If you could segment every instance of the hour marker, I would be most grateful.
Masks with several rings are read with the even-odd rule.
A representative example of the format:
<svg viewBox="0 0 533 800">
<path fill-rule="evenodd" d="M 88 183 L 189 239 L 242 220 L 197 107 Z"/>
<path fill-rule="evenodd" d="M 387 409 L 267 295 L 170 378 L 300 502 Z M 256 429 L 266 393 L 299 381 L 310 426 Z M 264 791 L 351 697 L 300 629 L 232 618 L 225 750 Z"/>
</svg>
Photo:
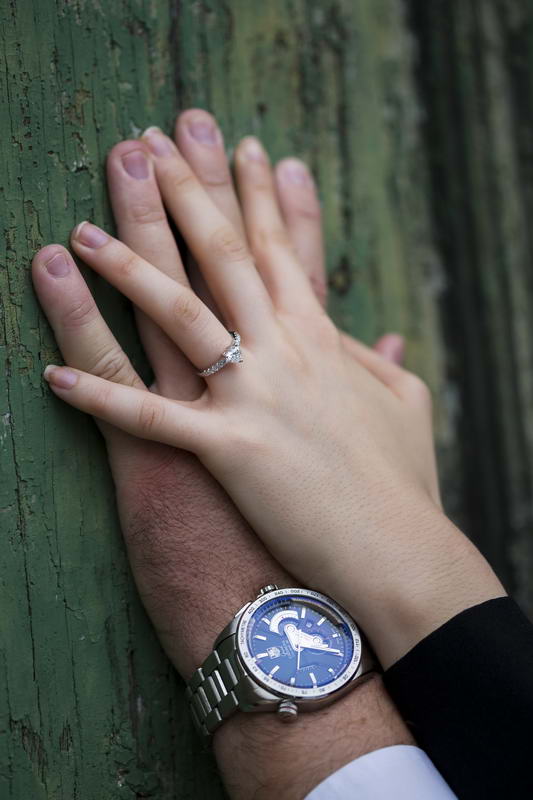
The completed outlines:
<svg viewBox="0 0 533 800">
<path fill-rule="evenodd" d="M 334 669 L 330 667 L 329 669 L 328 667 L 328 672 L 331 672 L 329 673 L 334 674 Z"/>
<path fill-rule="evenodd" d="M 255 634 L 254 639 L 262 640 L 266 641 L 267 637 L 262 635 L 256 635 Z"/>
<path fill-rule="evenodd" d="M 266 651 L 265 653 L 261 653 L 256 655 L 255 657 L 255 661 L 256 660 L 260 658 L 263 658 L 268 657 L 268 653 Z"/>
<path fill-rule="evenodd" d="M 306 608 L 304 607 L 302 607 L 301 612 L 301 619 L 304 619 L 306 615 Z"/>
<path fill-rule="evenodd" d="M 317 681 L 315 676 L 314 673 L 311 672 L 309 676 L 312 682 L 314 687 L 316 688 L 317 684 Z"/>
<path fill-rule="evenodd" d="M 326 620 L 326 618 L 324 615 L 317 623 L 318 627 L 319 626 Z"/>
<path fill-rule="evenodd" d="M 273 667 L 269 674 L 271 676 L 273 676 L 279 669 L 280 668 L 279 665 L 277 665 Z"/>
<path fill-rule="evenodd" d="M 295 678 L 293 675 L 290 680 L 290 684 L 293 685 L 295 684 Z"/>
<path fill-rule="evenodd" d="M 261 621 L 267 624 L 268 625 L 270 625 L 270 620 L 268 618 L 264 617 L 263 617 Z"/>
<path fill-rule="evenodd" d="M 338 633 L 334 633 L 333 635 L 332 633 L 332 638 L 338 638 L 339 636 L 339 634 Z"/>
</svg>

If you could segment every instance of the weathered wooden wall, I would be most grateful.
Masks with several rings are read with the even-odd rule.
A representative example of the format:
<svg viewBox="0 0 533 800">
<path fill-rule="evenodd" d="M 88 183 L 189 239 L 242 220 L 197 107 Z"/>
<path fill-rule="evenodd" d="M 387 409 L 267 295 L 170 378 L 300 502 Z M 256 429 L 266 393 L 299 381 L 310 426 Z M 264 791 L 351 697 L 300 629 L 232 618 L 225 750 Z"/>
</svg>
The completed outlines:
<svg viewBox="0 0 533 800">
<path fill-rule="evenodd" d="M 230 144 L 250 131 L 263 137 L 274 159 L 293 152 L 309 160 L 319 180 L 325 215 L 332 290 L 331 309 L 338 323 L 369 341 L 386 328 L 407 333 L 410 365 L 430 382 L 436 395 L 439 450 L 447 507 L 473 534 L 508 583 L 533 612 L 531 516 L 532 401 L 530 229 L 532 174 L 531 13 L 526 2 L 359 0 L 195 0 L 129 0 L 104 4 L 94 0 L 11 0 L 0 7 L 2 134 L 0 140 L 3 241 L 0 262 L 0 386 L 0 513 L 3 546 L 0 561 L 0 797 L 12 800 L 117 800 L 121 798 L 221 798 L 212 763 L 192 737 L 179 683 L 156 641 L 138 601 L 123 551 L 104 449 L 93 422 L 56 400 L 42 385 L 41 366 L 59 358 L 54 341 L 34 296 L 28 271 L 32 254 L 44 242 L 66 241 L 71 227 L 83 217 L 111 227 L 103 170 L 104 156 L 112 144 L 155 123 L 169 130 L 176 112 L 194 103 L 215 111 Z M 140 369 L 144 362 L 127 303 L 87 270 L 104 313 Z"/>
<path fill-rule="evenodd" d="M 463 470 L 460 499 L 461 514 L 465 526 L 525 608 L 533 616 L 533 66 L 533 6 L 526 0 L 453 0 L 411 0 L 411 24 L 419 48 L 418 77 L 425 113 L 424 135 L 431 176 L 435 239 L 445 264 L 446 284 L 443 307 L 450 379 L 460 403 L 456 444 Z"/>
</svg>

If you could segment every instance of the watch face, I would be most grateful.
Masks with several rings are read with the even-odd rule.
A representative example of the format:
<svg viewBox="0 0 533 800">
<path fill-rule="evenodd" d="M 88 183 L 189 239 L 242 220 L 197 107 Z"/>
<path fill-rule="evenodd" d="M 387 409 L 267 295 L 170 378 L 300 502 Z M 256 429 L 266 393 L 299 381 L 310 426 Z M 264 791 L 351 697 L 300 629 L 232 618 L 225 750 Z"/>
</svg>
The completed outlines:
<svg viewBox="0 0 533 800">
<path fill-rule="evenodd" d="M 348 614 L 330 599 L 319 593 L 302 589 L 280 589 L 262 596 L 248 607 L 241 618 L 237 635 L 239 653 L 248 669 L 259 683 L 284 695 L 295 697 L 319 697 L 337 690 L 353 676 L 359 665 L 361 654 L 361 638 L 355 623 Z"/>
</svg>

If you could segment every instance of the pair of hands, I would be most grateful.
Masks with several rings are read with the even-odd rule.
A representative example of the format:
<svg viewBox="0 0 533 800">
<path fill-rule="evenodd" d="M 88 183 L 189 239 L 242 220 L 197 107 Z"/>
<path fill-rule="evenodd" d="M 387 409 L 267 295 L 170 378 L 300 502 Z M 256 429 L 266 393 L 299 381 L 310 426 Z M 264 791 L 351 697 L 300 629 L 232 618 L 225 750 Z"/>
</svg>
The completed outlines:
<svg viewBox="0 0 533 800">
<path fill-rule="evenodd" d="M 261 144 L 251 137 L 240 142 L 235 158 L 239 202 L 234 191 L 219 132 L 205 112 L 188 111 L 178 119 L 175 142 L 152 128 L 139 141 L 118 144 L 108 159 L 110 190 L 121 242 L 85 222 L 74 230 L 71 245 L 80 257 L 133 301 L 143 344 L 155 374 L 155 384 L 146 388 L 109 330 L 68 252 L 56 244 L 43 248 L 33 260 L 33 281 L 69 369 L 50 368 L 46 375 L 58 397 L 96 417 L 108 444 L 123 527 L 144 532 L 125 537 L 142 598 L 171 657 L 185 675 L 198 664 L 186 663 L 176 651 L 171 601 L 164 589 L 172 575 L 179 593 L 178 564 L 196 545 L 194 528 L 179 542 L 157 534 L 161 519 L 180 512 L 178 481 L 192 482 L 198 499 L 193 521 L 208 515 L 223 559 L 227 524 L 242 530 L 242 570 L 248 570 L 258 546 L 239 514 L 196 460 L 176 448 L 192 450 L 224 489 L 278 562 L 301 582 L 332 595 L 358 618 L 386 667 L 433 627 L 468 605 L 503 593 L 501 586 L 479 554 L 444 517 L 440 508 L 432 438 L 429 392 L 420 380 L 336 329 L 317 298 L 325 287 L 318 206 L 309 175 L 295 160 L 282 162 L 273 174 Z M 242 333 L 244 365 L 228 367 L 203 381 L 193 371 L 214 362 L 229 343 L 228 328 Z M 163 207 L 167 207 L 200 267 L 191 290 Z M 261 548 L 261 576 L 256 585 L 279 579 L 280 568 Z M 167 484 L 175 480 L 172 503 L 153 486 Z M 139 502 L 155 516 L 147 534 L 146 512 L 137 512 Z M 399 340 L 387 339 L 380 348 L 396 348 Z M 50 276 L 50 264 L 55 265 L 60 281 Z"/>
<path fill-rule="evenodd" d="M 296 582 L 266 550 L 217 481 L 189 452 L 128 434 L 95 417 L 105 439 L 114 479 L 122 528 L 139 592 L 165 649 L 180 672 L 187 678 L 206 656 L 214 640 L 234 612 L 265 583 L 272 581 L 288 586 Z M 35 255 L 32 272 L 35 290 L 52 327 L 66 364 L 123 385 L 144 386 L 100 313 L 81 274 L 66 248 L 50 244 Z M 108 187 L 120 239 L 182 286 L 190 283 L 211 308 L 215 307 L 195 263 L 188 263 L 188 278 L 167 221 L 149 149 L 143 140 L 122 141 L 113 148 L 107 158 Z M 270 191 L 276 195 L 287 236 L 319 301 L 325 306 L 327 290 L 319 204 L 311 176 L 302 162 L 288 158 L 277 164 Z M 246 238 L 246 228 L 241 206 L 236 197 L 220 131 L 210 114 L 193 108 L 179 115 L 174 136 L 180 151 L 209 196 L 233 226 Z M 139 335 L 155 376 L 148 391 L 178 400 L 194 400 L 206 386 L 174 343 L 140 308 L 133 306 Z M 399 336 L 384 336 L 375 347 L 389 361 L 401 361 L 403 344 Z"/>
</svg>

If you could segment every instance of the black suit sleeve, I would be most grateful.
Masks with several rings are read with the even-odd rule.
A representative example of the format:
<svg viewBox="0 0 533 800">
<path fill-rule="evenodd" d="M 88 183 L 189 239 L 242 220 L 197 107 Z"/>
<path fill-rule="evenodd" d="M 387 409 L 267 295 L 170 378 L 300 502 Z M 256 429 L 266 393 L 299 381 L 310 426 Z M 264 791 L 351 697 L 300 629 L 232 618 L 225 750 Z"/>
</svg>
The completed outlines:
<svg viewBox="0 0 533 800">
<path fill-rule="evenodd" d="M 533 626 L 513 600 L 507 597 L 488 601 L 462 612 L 424 639 L 385 672 L 383 681 L 418 743 L 426 752 L 460 800 L 533 800 Z"/>
</svg>

